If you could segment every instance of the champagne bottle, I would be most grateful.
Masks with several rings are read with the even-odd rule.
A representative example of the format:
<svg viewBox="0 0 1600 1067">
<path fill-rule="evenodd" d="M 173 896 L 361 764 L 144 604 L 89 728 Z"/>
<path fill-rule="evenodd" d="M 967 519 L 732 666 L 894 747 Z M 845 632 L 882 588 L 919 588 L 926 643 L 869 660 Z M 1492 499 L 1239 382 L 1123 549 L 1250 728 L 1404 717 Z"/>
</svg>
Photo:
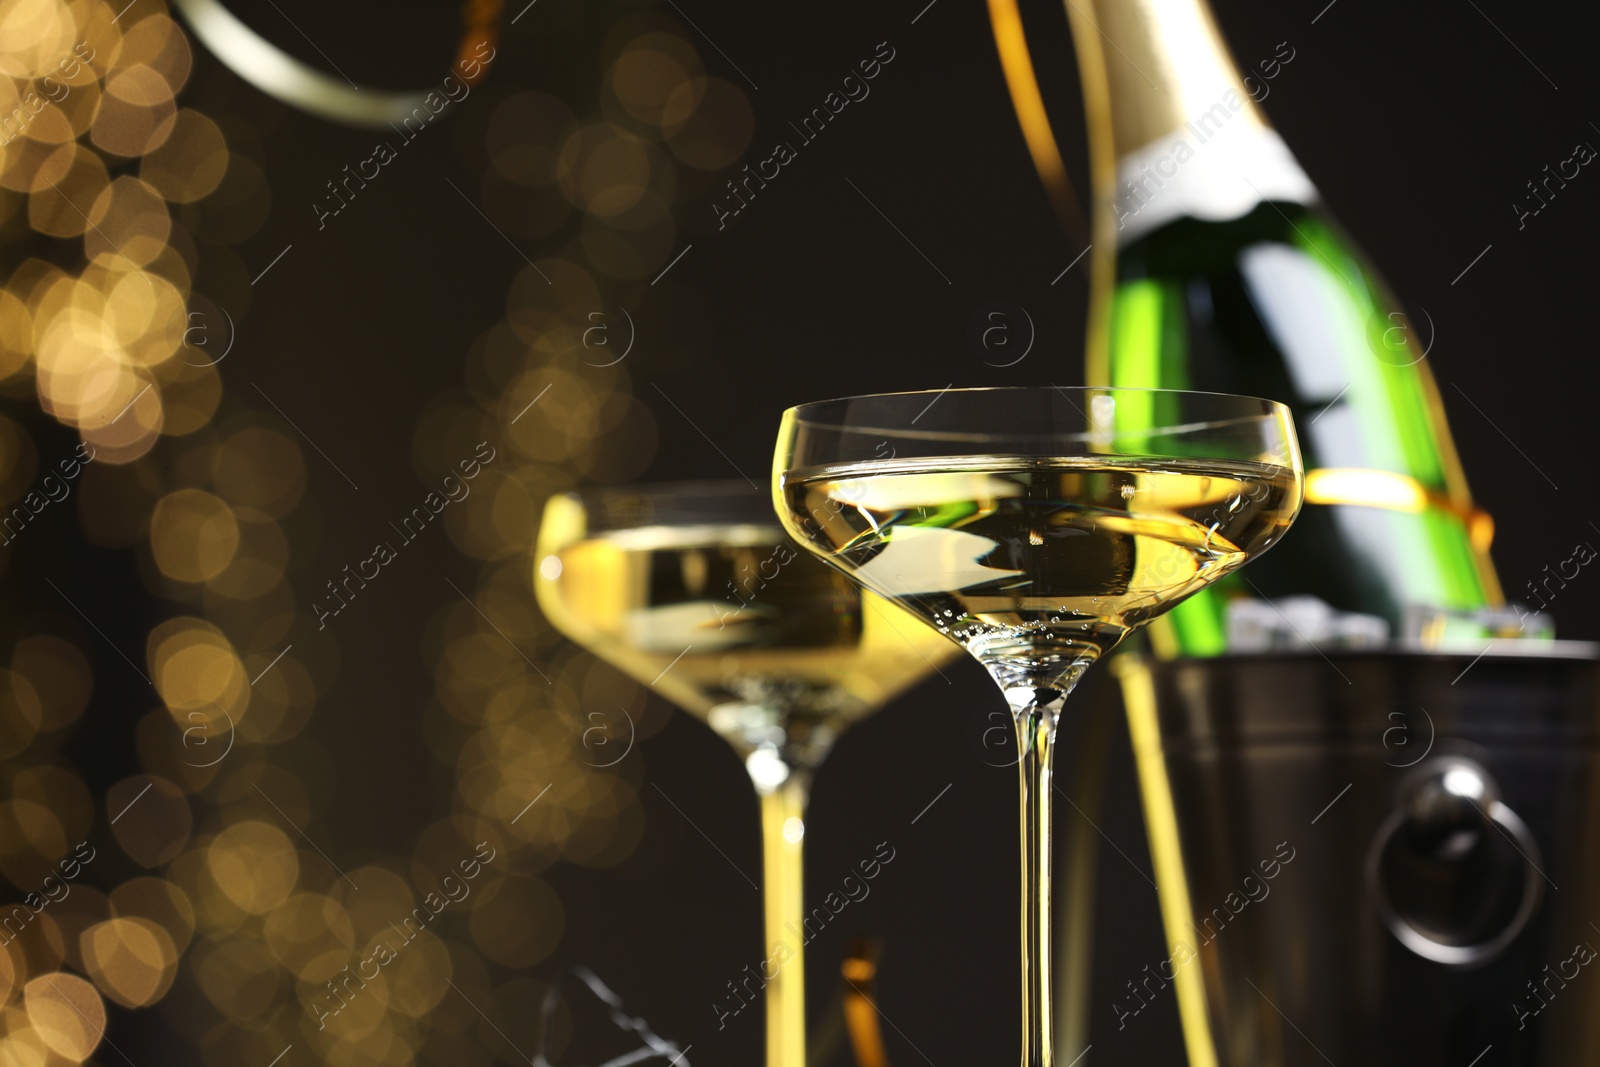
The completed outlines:
<svg viewBox="0 0 1600 1067">
<path fill-rule="evenodd" d="M 1294 61 L 1287 41 L 1259 60 L 1249 87 L 1230 58 L 1205 0 L 1073 0 L 1067 4 L 1087 105 L 1094 207 L 1088 383 L 1242 393 L 1285 401 L 1294 412 L 1308 471 L 1306 507 L 1290 536 L 1229 588 L 1220 583 L 1175 609 L 1164 632 L 1152 633 L 1159 654 L 1208 655 L 1226 650 L 1225 603 L 1227 596 L 1311 594 L 1340 610 L 1383 616 L 1397 630 L 1407 612 L 1434 610 L 1458 616 L 1500 603 L 1500 589 L 1486 550 L 1493 524 L 1471 501 L 1424 352 L 1425 344 L 1359 250 L 1325 212 L 1313 185 L 1251 97 Z M 1158 397 L 1145 417 L 1160 418 Z"/>
</svg>

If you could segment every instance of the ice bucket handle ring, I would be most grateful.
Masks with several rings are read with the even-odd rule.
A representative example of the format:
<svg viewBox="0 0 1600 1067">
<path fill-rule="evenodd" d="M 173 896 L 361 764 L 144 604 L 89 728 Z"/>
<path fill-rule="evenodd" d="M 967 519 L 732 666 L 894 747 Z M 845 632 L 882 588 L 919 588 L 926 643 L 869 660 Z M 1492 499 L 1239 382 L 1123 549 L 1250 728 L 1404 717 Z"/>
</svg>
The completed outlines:
<svg viewBox="0 0 1600 1067">
<path fill-rule="evenodd" d="M 1439 755 L 1416 769 L 1402 788 L 1398 805 L 1377 831 L 1367 861 L 1367 880 L 1382 921 L 1409 951 L 1432 962 L 1455 967 L 1480 965 L 1498 956 L 1524 929 L 1542 901 L 1544 877 L 1540 850 L 1525 822 L 1501 800 L 1499 788 L 1485 768 L 1469 758 Z M 1433 841 L 1436 861 L 1464 860 L 1477 847 L 1470 844 L 1476 837 L 1494 832 L 1508 840 L 1520 857 L 1509 857 L 1497 865 L 1502 873 L 1510 865 L 1522 865 L 1521 894 L 1517 908 L 1499 928 L 1466 945 L 1440 939 L 1441 932 L 1422 929 L 1395 904 L 1388 886 L 1395 864 L 1390 854 L 1391 841 L 1403 830 L 1414 840 Z"/>
</svg>

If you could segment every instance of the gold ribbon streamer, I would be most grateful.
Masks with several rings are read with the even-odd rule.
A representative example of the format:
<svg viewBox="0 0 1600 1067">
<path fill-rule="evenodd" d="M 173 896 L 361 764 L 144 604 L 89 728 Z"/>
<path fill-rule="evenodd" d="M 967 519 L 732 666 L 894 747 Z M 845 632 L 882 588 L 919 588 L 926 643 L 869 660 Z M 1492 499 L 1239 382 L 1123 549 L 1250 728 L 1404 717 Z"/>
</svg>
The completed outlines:
<svg viewBox="0 0 1600 1067">
<path fill-rule="evenodd" d="M 1431 490 L 1411 476 L 1389 471 L 1354 468 L 1324 468 L 1305 472 L 1304 498 L 1307 503 L 1373 507 L 1417 513 L 1433 507 L 1456 516 L 1466 525 L 1473 548 L 1481 553 L 1488 550 L 1495 530 L 1493 520 L 1488 513 L 1468 503 L 1463 504 L 1444 492 Z"/>
<path fill-rule="evenodd" d="M 403 120 L 417 109 L 434 86 L 418 91 L 394 92 L 359 86 L 328 74 L 296 59 L 248 26 L 218 0 L 173 0 L 174 5 L 184 16 L 194 36 L 237 75 L 271 97 L 319 117 L 355 126 L 380 127 Z M 465 10 L 466 30 L 460 50 L 463 56 L 471 46 L 496 39 L 502 4 L 497 0 L 470 0 Z"/>
<path fill-rule="evenodd" d="M 1089 243 L 1083 213 L 1052 130 L 1027 45 L 1021 17 L 1016 0 L 988 0 L 988 10 L 1001 65 L 1019 124 L 1037 172 L 1055 211 L 1063 225 L 1082 243 Z"/>
</svg>

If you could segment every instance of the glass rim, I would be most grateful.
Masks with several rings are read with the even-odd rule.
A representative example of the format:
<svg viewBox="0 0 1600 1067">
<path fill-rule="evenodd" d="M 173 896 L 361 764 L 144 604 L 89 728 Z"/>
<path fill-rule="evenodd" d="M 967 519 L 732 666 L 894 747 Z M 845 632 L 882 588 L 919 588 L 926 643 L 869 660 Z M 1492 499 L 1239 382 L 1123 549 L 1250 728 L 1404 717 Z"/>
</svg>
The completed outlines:
<svg viewBox="0 0 1600 1067">
<path fill-rule="evenodd" d="M 785 417 L 793 416 L 796 421 L 814 425 L 831 425 L 842 430 L 869 432 L 886 432 L 880 427 L 856 427 L 819 422 L 805 414 L 808 410 L 857 401 L 919 396 L 940 397 L 950 393 L 965 394 L 1006 392 L 1025 393 L 1053 392 L 1064 395 L 1071 393 L 1116 393 L 1191 396 L 1257 403 L 1265 408 L 1259 415 L 1241 416 L 1245 418 L 1280 416 L 1293 417 L 1287 404 L 1270 398 L 1205 390 L 1188 390 L 1147 387 L 1094 385 L 1065 386 L 1053 385 L 1015 385 L 948 387 L 937 389 L 902 390 L 881 393 L 859 394 L 812 401 L 788 407 L 784 412 Z M 898 430 L 888 430 L 893 433 L 905 432 Z"/>
</svg>

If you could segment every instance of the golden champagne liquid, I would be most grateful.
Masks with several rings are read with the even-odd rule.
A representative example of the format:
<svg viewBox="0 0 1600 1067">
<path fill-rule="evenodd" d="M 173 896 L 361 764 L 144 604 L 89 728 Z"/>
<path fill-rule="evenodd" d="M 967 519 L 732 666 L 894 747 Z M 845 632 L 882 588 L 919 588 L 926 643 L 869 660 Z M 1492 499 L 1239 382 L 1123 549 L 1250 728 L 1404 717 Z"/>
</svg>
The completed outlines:
<svg viewBox="0 0 1600 1067">
<path fill-rule="evenodd" d="M 541 571 L 559 572 L 539 580 L 541 605 L 554 624 L 574 640 L 707 722 L 743 752 L 769 743 L 804 764 L 818 761 L 841 729 L 880 706 L 958 653 L 952 645 L 892 604 L 860 588 L 802 551 L 777 526 L 642 527 L 585 538 L 552 553 L 557 564 L 541 563 Z"/>
<path fill-rule="evenodd" d="M 1160 614 L 1271 545 L 1289 527 L 1301 500 L 1292 470 L 1263 462 L 978 456 L 959 460 L 877 461 L 786 474 L 783 491 L 791 514 L 831 550 L 831 560 L 869 588 L 892 599 L 990 664 L 1008 658 L 1042 660 L 1039 650 L 1054 646 L 1068 655 L 1094 659 L 1133 627 Z"/>
</svg>

